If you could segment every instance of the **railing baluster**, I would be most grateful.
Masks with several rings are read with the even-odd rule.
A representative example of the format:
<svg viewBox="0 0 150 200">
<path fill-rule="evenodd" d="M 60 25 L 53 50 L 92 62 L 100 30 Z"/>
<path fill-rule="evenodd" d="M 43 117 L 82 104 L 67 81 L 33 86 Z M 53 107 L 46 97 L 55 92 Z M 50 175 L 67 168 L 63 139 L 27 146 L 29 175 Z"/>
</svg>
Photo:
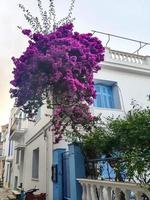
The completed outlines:
<svg viewBox="0 0 150 200">
<path fill-rule="evenodd" d="M 114 53 L 110 51 L 111 59 L 114 59 Z"/>
<path fill-rule="evenodd" d="M 86 184 L 83 183 L 82 186 L 82 200 L 87 200 L 87 191 Z"/>
<path fill-rule="evenodd" d="M 107 187 L 107 192 L 108 200 L 112 200 L 112 188 L 111 187 Z"/>
<path fill-rule="evenodd" d="M 121 190 L 118 188 L 116 188 L 115 191 L 115 200 L 120 200 L 120 194 Z"/>
<path fill-rule="evenodd" d="M 100 200 L 104 200 L 104 195 L 103 191 L 104 187 L 102 186 L 100 186 L 99 189 L 99 194 Z"/>
<path fill-rule="evenodd" d="M 110 58 L 114 60 L 116 60 L 122 62 L 122 61 L 136 64 L 140 64 L 141 65 L 145 63 L 146 64 L 147 64 L 146 61 L 147 58 L 145 56 L 137 55 L 130 53 L 122 52 L 113 50 L 109 50 Z"/>
<path fill-rule="evenodd" d="M 125 196 L 125 199 L 128 200 L 129 200 L 130 196 L 130 191 L 129 190 L 125 190 L 124 192 Z"/>
<path fill-rule="evenodd" d="M 124 193 L 125 197 L 126 200 L 130 200 L 130 196 L 131 192 L 134 192 L 135 194 L 136 200 L 141 200 L 142 193 L 150 197 L 150 193 L 149 191 L 145 189 L 140 187 L 139 185 L 132 183 L 107 181 L 96 180 L 88 179 L 76 179 L 81 183 L 82 187 L 82 200 L 98 200 L 98 196 L 99 198 L 99 200 L 120 200 L 121 195 L 122 196 L 121 192 Z"/>
<path fill-rule="evenodd" d="M 114 59 L 117 59 L 117 54 L 118 53 L 114 52 L 113 53 L 114 57 L 113 55 Z"/>
<path fill-rule="evenodd" d="M 91 196 L 92 200 L 96 200 L 97 198 L 96 191 L 96 187 L 93 183 L 91 186 Z"/>
<path fill-rule="evenodd" d="M 86 185 L 87 192 L 87 196 L 86 200 L 92 200 L 91 195 L 91 185 L 89 184 Z"/>
<path fill-rule="evenodd" d="M 142 193 L 138 191 L 136 192 L 135 193 L 136 200 L 141 200 L 141 197 Z"/>
</svg>

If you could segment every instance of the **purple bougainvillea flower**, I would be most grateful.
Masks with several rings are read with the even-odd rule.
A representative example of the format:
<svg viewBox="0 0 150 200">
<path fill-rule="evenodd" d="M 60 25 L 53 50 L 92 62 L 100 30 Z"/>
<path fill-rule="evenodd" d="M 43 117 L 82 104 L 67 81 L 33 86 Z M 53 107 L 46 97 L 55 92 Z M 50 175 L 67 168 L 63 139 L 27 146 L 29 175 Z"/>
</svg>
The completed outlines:
<svg viewBox="0 0 150 200">
<path fill-rule="evenodd" d="M 22 32 L 24 35 L 30 36 L 31 32 L 31 30 L 27 29 L 23 29 Z"/>
<path fill-rule="evenodd" d="M 94 87 L 93 73 L 98 71 L 101 67 L 100 62 L 104 60 L 104 48 L 98 38 L 92 36 L 92 34 L 81 34 L 73 31 L 73 24 L 66 24 L 56 29 L 54 32 L 48 34 L 34 33 L 33 36 L 30 30 L 23 30 L 22 33 L 30 37 L 29 45 L 24 53 L 18 58 L 12 58 L 15 66 L 13 73 L 15 78 L 10 83 L 16 88 L 10 89 L 11 97 L 15 98 L 16 106 L 22 106 L 22 109 L 28 114 L 28 118 L 31 119 L 36 114 L 38 109 L 46 100 L 47 102 L 48 108 L 50 108 L 52 103 L 55 105 L 52 120 L 53 126 L 53 130 L 56 136 L 56 141 L 59 141 L 67 128 L 68 127 L 74 131 L 77 131 L 77 126 L 89 127 L 94 118 L 89 111 L 89 105 L 93 104 L 93 100 L 96 96 Z M 53 95 L 53 102 L 51 102 L 49 96 L 50 90 Z"/>
</svg>

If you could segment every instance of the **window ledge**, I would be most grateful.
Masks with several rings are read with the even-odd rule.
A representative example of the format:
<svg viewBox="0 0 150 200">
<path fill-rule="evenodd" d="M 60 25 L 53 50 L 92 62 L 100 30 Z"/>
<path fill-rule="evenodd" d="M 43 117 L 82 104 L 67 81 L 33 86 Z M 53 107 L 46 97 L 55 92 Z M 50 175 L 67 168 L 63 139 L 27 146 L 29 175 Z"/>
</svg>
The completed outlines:
<svg viewBox="0 0 150 200">
<path fill-rule="evenodd" d="M 91 107 L 91 109 L 97 109 L 102 110 L 106 110 L 119 111 L 123 111 L 123 109 L 119 108 L 109 108 L 97 107 L 93 106 L 95 107 Z"/>
<path fill-rule="evenodd" d="M 32 181 L 39 181 L 39 178 L 32 178 Z"/>
</svg>

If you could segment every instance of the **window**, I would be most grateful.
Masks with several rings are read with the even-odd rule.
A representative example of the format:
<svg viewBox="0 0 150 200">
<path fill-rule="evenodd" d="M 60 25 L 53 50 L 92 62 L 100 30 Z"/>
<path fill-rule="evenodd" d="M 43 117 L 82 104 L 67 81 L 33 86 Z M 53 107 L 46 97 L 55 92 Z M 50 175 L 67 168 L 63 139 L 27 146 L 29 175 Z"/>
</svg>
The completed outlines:
<svg viewBox="0 0 150 200">
<path fill-rule="evenodd" d="M 26 119 L 26 113 L 22 112 L 21 118 L 24 120 Z"/>
<path fill-rule="evenodd" d="M 35 117 L 35 123 L 36 123 L 40 120 L 41 116 L 41 106 L 38 110 L 38 111 Z"/>
<path fill-rule="evenodd" d="M 120 103 L 118 87 L 116 83 L 115 82 L 107 81 L 102 81 L 100 82 L 96 82 L 95 85 L 96 95 L 96 99 L 94 101 L 94 105 L 95 107 L 108 108 L 113 108 L 120 109 L 121 107 Z"/>
<path fill-rule="evenodd" d="M 95 86 L 96 92 L 97 95 L 95 100 L 94 102 L 94 106 L 98 107 L 107 108 L 114 108 L 113 96 L 112 87 L 113 86 L 109 86 L 100 84 L 96 84 Z"/>
<path fill-rule="evenodd" d="M 13 141 L 9 140 L 8 155 L 8 156 L 12 156 L 13 154 Z"/>
<path fill-rule="evenodd" d="M 17 148 L 16 155 L 16 164 L 19 164 L 19 154 L 20 154 L 18 149 Z"/>
<path fill-rule="evenodd" d="M 0 156 L 4 155 L 3 154 L 3 150 L 4 149 L 0 148 Z"/>
<path fill-rule="evenodd" d="M 16 190 L 18 186 L 18 176 L 15 176 L 14 185 L 14 189 Z"/>
<path fill-rule="evenodd" d="M 33 150 L 32 165 L 32 178 L 34 179 L 38 179 L 39 177 L 39 148 L 37 148 Z"/>
<path fill-rule="evenodd" d="M 24 160 L 24 150 L 21 150 L 20 154 L 21 152 L 20 159 L 20 163 L 23 164 Z"/>
<path fill-rule="evenodd" d="M 9 174 L 9 164 L 7 164 L 7 165 L 6 169 L 7 167 L 6 172 L 6 182 L 8 182 Z"/>
<path fill-rule="evenodd" d="M 12 155 L 11 154 L 11 141 L 9 139 L 9 143 L 8 152 L 8 156 Z"/>
</svg>

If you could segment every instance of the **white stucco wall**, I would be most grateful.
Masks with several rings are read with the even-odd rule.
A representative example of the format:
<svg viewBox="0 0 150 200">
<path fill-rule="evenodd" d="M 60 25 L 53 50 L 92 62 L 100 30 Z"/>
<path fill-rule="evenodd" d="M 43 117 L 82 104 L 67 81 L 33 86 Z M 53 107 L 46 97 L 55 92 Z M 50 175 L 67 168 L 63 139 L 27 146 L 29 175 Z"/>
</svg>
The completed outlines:
<svg viewBox="0 0 150 200">
<path fill-rule="evenodd" d="M 106 116 L 114 114 L 115 116 L 119 115 L 123 116 L 126 112 L 132 108 L 131 103 L 132 99 L 136 100 L 139 105 L 143 107 L 150 106 L 150 101 L 148 101 L 148 96 L 146 95 L 150 94 L 150 76 L 148 75 L 132 73 L 128 71 L 117 71 L 113 69 L 113 65 L 112 67 L 110 66 L 108 70 L 107 68 L 106 70 L 105 65 L 100 72 L 96 74 L 95 75 L 95 79 L 101 80 L 105 80 L 117 82 L 119 94 L 119 96 L 121 104 L 121 109 L 114 109 L 96 108 L 92 108 L 93 113 L 96 115 L 99 113 L 103 113 Z"/>
<path fill-rule="evenodd" d="M 28 145 L 26 147 L 25 151 L 24 168 L 24 182 L 23 186 L 25 190 L 29 189 L 30 188 L 34 188 L 35 186 L 40 189 L 40 192 L 46 192 L 46 169 L 45 171 L 46 163 L 46 142 L 43 137 L 43 135 L 41 135 L 34 141 Z M 32 162 L 33 150 L 37 148 L 39 148 L 39 178 L 36 180 L 32 178 Z"/>
<path fill-rule="evenodd" d="M 25 134 L 25 143 L 27 142 L 37 133 L 50 121 L 50 117 L 49 116 L 45 116 L 45 114 L 50 114 L 50 112 L 46 107 L 46 105 L 43 105 L 41 108 L 41 113 L 40 118 L 37 122 L 33 122 L 29 121 L 28 123 L 28 127 L 27 134 Z"/>
<path fill-rule="evenodd" d="M 48 197 L 51 193 L 52 196 L 52 191 L 51 176 L 52 156 L 52 136 L 49 131 L 47 131 L 47 135 L 45 138 L 43 133 L 37 138 L 30 143 L 26 145 L 25 151 L 24 164 L 23 184 L 24 189 L 27 190 L 35 187 L 39 188 L 39 192 L 43 193 L 43 192 L 47 193 Z M 32 164 L 33 150 L 37 148 L 39 148 L 39 177 L 37 180 L 32 178 Z"/>
</svg>

